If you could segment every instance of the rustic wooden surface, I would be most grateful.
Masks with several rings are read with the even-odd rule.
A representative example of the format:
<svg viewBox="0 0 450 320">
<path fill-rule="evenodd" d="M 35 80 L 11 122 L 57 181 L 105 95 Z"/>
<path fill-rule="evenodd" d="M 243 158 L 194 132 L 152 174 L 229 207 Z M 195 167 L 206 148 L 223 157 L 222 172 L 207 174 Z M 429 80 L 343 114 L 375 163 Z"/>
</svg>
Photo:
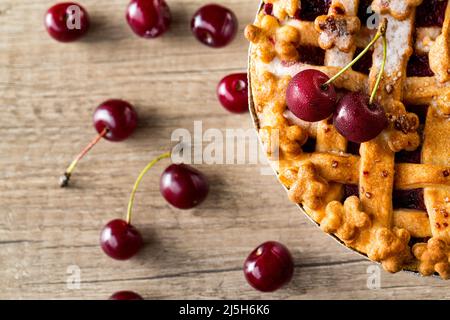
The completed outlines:
<svg viewBox="0 0 450 320">
<path fill-rule="evenodd" d="M 208 199 L 199 209 L 183 212 L 169 207 L 158 193 L 158 173 L 168 164 L 159 164 L 145 180 L 137 197 L 134 222 L 144 234 L 147 245 L 138 257 L 127 262 L 116 262 L 105 256 L 98 246 L 99 230 L 110 219 L 124 216 L 129 192 L 136 175 L 152 157 L 169 149 L 171 132 L 177 128 L 192 129 L 194 120 L 203 120 L 203 128 L 251 128 L 249 115 L 233 116 L 222 110 L 215 98 L 215 84 L 226 74 L 245 70 L 247 45 L 242 33 L 245 24 L 252 20 L 258 1 L 230 0 L 222 1 L 237 13 L 240 23 L 240 34 L 230 47 L 219 50 L 209 49 L 196 42 L 189 32 L 189 18 L 204 0 L 169 0 L 174 16 L 172 31 L 161 39 L 150 41 L 139 39 L 132 34 L 123 17 L 127 0 L 84 0 L 95 26 L 85 41 L 64 46 L 49 38 L 43 27 L 43 14 L 54 0 L 0 0 L 0 11 L 0 298 L 81 298 L 104 299 L 117 290 L 127 289 L 139 292 L 146 298 L 272 298 L 293 299 L 358 298 L 450 298 L 449 283 L 436 278 L 422 278 L 406 273 L 391 275 L 381 272 L 381 289 L 367 289 L 367 268 L 372 264 L 334 241 L 309 222 L 287 198 L 274 176 L 262 176 L 258 165 L 203 165 L 199 167 L 210 177 L 212 189 Z M 112 97 L 124 98 L 136 104 L 141 120 L 137 133 L 125 143 L 117 144 L 102 141 L 79 166 L 70 189 L 60 190 L 57 184 L 58 177 L 72 158 L 94 134 L 91 117 L 94 107 L 104 100 Z M 295 278 L 287 288 L 272 294 L 262 294 L 247 286 L 241 269 L 244 258 L 259 243 L 270 239 L 281 241 L 292 250 L 296 263 Z M 73 290 L 67 288 L 68 266 L 79 266 L 81 273 L 81 289 Z"/>
</svg>

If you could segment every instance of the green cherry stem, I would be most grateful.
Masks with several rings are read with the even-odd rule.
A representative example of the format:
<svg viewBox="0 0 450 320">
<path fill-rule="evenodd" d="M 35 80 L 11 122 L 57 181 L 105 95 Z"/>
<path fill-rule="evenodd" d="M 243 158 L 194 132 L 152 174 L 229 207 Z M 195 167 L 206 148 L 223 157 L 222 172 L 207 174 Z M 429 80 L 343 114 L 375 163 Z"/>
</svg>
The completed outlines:
<svg viewBox="0 0 450 320">
<path fill-rule="evenodd" d="M 372 104 L 374 99 L 380 83 L 383 75 L 387 58 L 387 40 L 385 35 L 383 35 L 383 58 L 380 69 L 375 85 L 373 89 L 370 97 L 369 104 Z"/>
<path fill-rule="evenodd" d="M 170 151 L 159 156 L 151 161 L 142 171 L 137 178 L 131 193 L 128 205 L 126 220 L 127 224 L 131 224 L 132 212 L 133 205 L 134 203 L 135 195 L 140 183 L 142 180 L 144 176 L 155 164 L 164 159 L 169 158 L 170 158 L 171 155 Z"/>
<path fill-rule="evenodd" d="M 60 177 L 60 186 L 63 188 L 68 186 L 70 179 L 70 178 L 78 163 L 103 137 L 108 133 L 108 129 L 104 128 L 101 133 L 100 133 L 81 151 L 67 168 L 63 175 L 63 176 Z"/>
<path fill-rule="evenodd" d="M 356 57 L 346 66 L 337 73 L 325 83 L 324 82 L 323 86 L 326 86 L 330 84 L 338 78 L 345 72 L 349 69 L 358 61 L 362 58 L 375 43 L 381 36 L 385 37 L 387 26 L 387 19 L 385 18 L 381 23 L 379 28 L 375 36 L 374 37 L 361 53 Z"/>
</svg>

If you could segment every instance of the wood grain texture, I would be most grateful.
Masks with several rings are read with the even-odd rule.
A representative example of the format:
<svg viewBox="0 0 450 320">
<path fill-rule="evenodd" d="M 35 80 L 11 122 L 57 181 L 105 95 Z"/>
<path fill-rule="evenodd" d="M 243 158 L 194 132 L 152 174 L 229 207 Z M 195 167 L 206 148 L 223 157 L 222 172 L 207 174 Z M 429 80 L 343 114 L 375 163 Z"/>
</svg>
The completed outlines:
<svg viewBox="0 0 450 320">
<path fill-rule="evenodd" d="M 90 13 L 95 27 L 83 42 L 64 45 L 50 39 L 43 28 L 43 14 L 54 0 L 0 0 L 0 288 L 0 298 L 42 298 L 105 299 L 115 291 L 124 289 L 135 290 L 147 298 L 271 298 L 294 299 L 357 298 L 450 298 L 449 283 L 436 278 L 422 278 L 406 273 L 392 275 L 381 272 L 381 290 L 367 289 L 367 268 L 372 264 L 334 241 L 313 225 L 288 201 L 285 193 L 274 177 L 261 175 L 259 165 L 204 165 L 198 166 L 210 177 L 212 188 L 210 196 L 202 206 L 195 210 L 184 212 L 169 207 L 158 193 L 158 173 L 167 165 L 161 163 L 146 177 L 137 196 L 134 222 L 143 232 L 147 245 L 138 257 L 127 262 L 116 262 L 106 257 L 98 247 L 99 229 L 110 219 L 124 216 L 129 192 L 136 176 L 149 160 L 171 146 L 170 135 L 176 127 L 192 130 L 194 120 L 202 120 L 204 129 L 251 128 L 250 115 L 234 116 L 224 111 L 215 99 L 215 85 L 225 74 L 246 70 L 247 44 L 242 34 L 245 24 L 252 21 L 258 1 L 228 0 L 223 2 L 237 13 L 240 23 L 240 34 L 229 47 L 217 51 L 198 44 L 190 34 L 189 19 L 204 0 L 169 0 L 174 16 L 172 31 L 161 39 L 149 41 L 136 38 L 123 20 L 127 0 L 81 0 Z M 135 104 L 141 119 L 138 130 L 131 140 L 120 144 L 102 142 L 81 162 L 70 189 L 62 190 L 57 186 L 58 177 L 72 158 L 94 135 L 91 118 L 94 107 L 110 97 L 124 98 Z M 267 240 L 279 240 L 291 248 L 296 262 L 295 277 L 289 287 L 272 294 L 262 294 L 247 286 L 241 271 L 244 258 L 256 245 Z M 81 267 L 81 290 L 69 290 L 66 284 L 70 264 Z"/>
</svg>

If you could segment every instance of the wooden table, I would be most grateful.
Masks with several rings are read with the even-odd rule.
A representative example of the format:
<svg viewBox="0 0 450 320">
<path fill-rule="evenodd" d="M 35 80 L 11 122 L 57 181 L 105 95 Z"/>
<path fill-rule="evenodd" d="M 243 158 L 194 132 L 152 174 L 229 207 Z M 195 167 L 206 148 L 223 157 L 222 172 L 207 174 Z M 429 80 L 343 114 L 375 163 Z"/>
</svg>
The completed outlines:
<svg viewBox="0 0 450 320">
<path fill-rule="evenodd" d="M 0 213 L 0 298 L 65 298 L 104 299 L 117 290 L 135 290 L 147 298 L 271 298 L 294 299 L 355 298 L 450 298 L 449 283 L 436 278 L 422 278 L 406 273 L 391 275 L 381 271 L 381 289 L 373 290 L 367 288 L 371 263 L 337 243 L 312 224 L 287 198 L 285 192 L 274 176 L 260 174 L 261 165 L 198 165 L 211 181 L 211 194 L 203 206 L 191 211 L 181 211 L 171 208 L 159 194 L 158 177 L 168 163 L 160 163 L 145 179 L 137 196 L 134 223 L 144 234 L 147 245 L 139 256 L 127 262 L 114 261 L 104 255 L 98 244 L 100 228 L 109 220 L 124 216 L 131 187 L 138 173 L 150 159 L 172 147 L 171 134 L 177 127 L 192 130 L 194 121 L 203 120 L 203 129 L 251 128 L 250 115 L 235 116 L 228 113 L 219 106 L 215 96 L 216 83 L 225 75 L 246 70 L 247 42 L 242 36 L 244 26 L 252 20 L 258 1 L 222 0 L 237 13 L 240 23 L 239 37 L 228 47 L 217 51 L 198 44 L 189 31 L 190 16 L 205 1 L 195 0 L 169 0 L 174 15 L 172 31 L 161 39 L 147 41 L 133 36 L 123 17 L 127 0 L 81 0 L 88 9 L 94 24 L 89 36 L 82 42 L 63 45 L 50 39 L 43 27 L 43 14 L 54 0 L 0 0 Z M 125 143 L 102 142 L 80 163 L 71 188 L 63 190 L 58 187 L 58 178 L 73 157 L 94 135 L 91 118 L 94 108 L 102 101 L 113 97 L 124 98 L 136 105 L 140 118 L 139 128 L 134 136 Z M 243 260 L 252 249 L 266 240 L 279 240 L 290 248 L 295 258 L 295 277 L 287 288 L 272 294 L 262 294 L 250 288 L 244 279 L 242 269 Z M 66 285 L 73 270 L 81 272 L 80 290 Z"/>
</svg>

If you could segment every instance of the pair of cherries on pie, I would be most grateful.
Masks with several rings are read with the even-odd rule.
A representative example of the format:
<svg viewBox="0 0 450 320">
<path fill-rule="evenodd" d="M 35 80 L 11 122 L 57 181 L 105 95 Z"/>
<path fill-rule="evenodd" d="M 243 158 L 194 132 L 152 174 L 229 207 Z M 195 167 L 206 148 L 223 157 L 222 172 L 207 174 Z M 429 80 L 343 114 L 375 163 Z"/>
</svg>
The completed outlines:
<svg viewBox="0 0 450 320">
<path fill-rule="evenodd" d="M 238 24 L 236 16 L 230 9 L 216 4 L 210 4 L 202 7 L 193 15 L 191 22 L 191 30 L 195 37 L 202 43 L 208 46 L 218 48 L 228 45 L 236 36 L 238 28 Z M 145 38 L 156 38 L 167 32 L 170 27 L 172 18 L 170 9 L 165 0 L 131 0 L 126 11 L 126 18 L 130 27 L 136 35 Z M 65 2 L 54 5 L 48 10 L 45 17 L 45 24 L 48 32 L 55 39 L 62 42 L 70 42 L 78 40 L 86 34 L 90 27 L 90 21 L 88 13 L 81 5 L 73 2 Z M 75 19 L 78 19 L 78 25 L 73 24 Z"/>
<path fill-rule="evenodd" d="M 362 92 L 352 92 L 344 93 L 340 99 L 338 99 L 338 94 L 332 82 L 335 80 L 359 60 L 381 36 L 383 37 L 384 55 L 384 62 L 386 61 L 386 43 L 385 34 L 388 21 L 384 20 L 377 34 L 363 51 L 351 62 L 330 79 L 327 75 L 320 71 L 313 69 L 307 69 L 300 72 L 293 77 L 289 83 L 286 92 L 286 102 L 289 109 L 295 116 L 302 120 L 310 122 L 316 122 L 332 117 L 334 126 L 338 132 L 348 140 L 355 143 L 363 143 L 375 138 L 388 126 L 388 118 L 382 106 L 374 100 L 379 84 L 378 80 L 370 97 Z M 384 70 L 384 64 L 383 62 L 378 78 L 380 80 Z"/>
</svg>

